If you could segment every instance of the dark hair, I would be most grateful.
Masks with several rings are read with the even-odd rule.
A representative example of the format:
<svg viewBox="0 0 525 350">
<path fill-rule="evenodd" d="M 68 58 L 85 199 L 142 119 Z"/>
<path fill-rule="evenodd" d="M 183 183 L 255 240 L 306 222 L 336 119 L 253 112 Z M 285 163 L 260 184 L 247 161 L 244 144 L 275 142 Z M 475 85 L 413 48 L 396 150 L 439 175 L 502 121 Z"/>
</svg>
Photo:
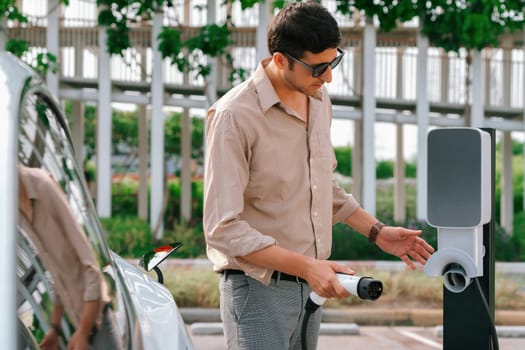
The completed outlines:
<svg viewBox="0 0 525 350">
<path fill-rule="evenodd" d="M 284 52 L 299 58 L 303 57 L 304 51 L 309 51 L 313 53 L 319 53 L 327 49 L 338 47 L 341 41 L 341 35 L 336 21 L 326 8 L 318 3 L 311 1 L 306 2 L 297 2 L 291 3 L 284 7 L 274 18 L 270 25 L 268 33 L 268 48 L 270 53 L 280 52 Z"/>
</svg>

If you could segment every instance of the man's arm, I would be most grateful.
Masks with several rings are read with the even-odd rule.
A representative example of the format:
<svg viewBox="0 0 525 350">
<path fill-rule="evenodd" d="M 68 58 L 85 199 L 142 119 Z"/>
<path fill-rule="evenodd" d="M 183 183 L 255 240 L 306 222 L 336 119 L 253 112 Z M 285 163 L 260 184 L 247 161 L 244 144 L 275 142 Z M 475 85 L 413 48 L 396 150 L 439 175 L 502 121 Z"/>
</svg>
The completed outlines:
<svg viewBox="0 0 525 350">
<path fill-rule="evenodd" d="M 98 298 L 97 300 L 85 301 L 84 304 L 81 318 L 80 323 L 76 330 L 69 341 L 67 349 L 70 350 L 88 350 L 89 337 L 94 326 L 100 309 L 100 301 Z"/>
<path fill-rule="evenodd" d="M 414 260 L 424 265 L 435 249 L 420 237 L 422 230 L 413 230 L 401 227 L 383 226 L 377 236 L 376 243 L 383 251 L 398 257 L 408 265 L 412 270 L 416 267 Z M 362 234 L 368 237 L 372 228 L 378 221 L 375 217 L 371 215 L 362 208 L 357 208 L 344 222 Z"/>
<path fill-rule="evenodd" d="M 51 329 L 47 332 L 42 340 L 39 345 L 42 350 L 53 350 L 58 349 L 60 337 L 62 335 L 61 326 L 61 319 L 63 315 L 64 310 L 57 300 L 53 306 L 50 322 L 51 322 Z"/>
<path fill-rule="evenodd" d="M 241 257 L 236 258 L 242 260 L 251 264 L 264 267 L 296 276 L 300 277 L 306 280 L 312 289 L 319 295 L 328 298 L 339 298 L 348 296 L 347 292 L 338 281 L 334 272 L 339 272 L 349 274 L 354 274 L 353 270 L 334 261 L 322 260 L 318 260 L 283 248 L 276 245 L 273 245 Z"/>
</svg>

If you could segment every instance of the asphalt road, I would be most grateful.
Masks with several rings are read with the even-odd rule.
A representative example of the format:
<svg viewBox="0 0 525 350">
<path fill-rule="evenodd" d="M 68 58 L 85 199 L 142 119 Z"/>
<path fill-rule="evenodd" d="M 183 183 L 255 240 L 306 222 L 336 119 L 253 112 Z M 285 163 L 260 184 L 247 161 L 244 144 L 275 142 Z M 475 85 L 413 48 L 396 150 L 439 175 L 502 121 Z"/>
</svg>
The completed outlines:
<svg viewBox="0 0 525 350">
<path fill-rule="evenodd" d="M 319 339 L 318 350 L 368 349 L 379 350 L 425 350 L 442 349 L 442 338 L 436 335 L 435 327 L 395 327 L 373 326 L 359 326 L 359 335 L 321 335 Z M 194 343 L 196 350 L 226 350 L 226 345 L 223 335 L 193 335 L 190 328 L 188 330 Z M 525 349 L 525 338 L 499 338 L 499 350 L 521 350 Z M 479 350 L 477 349 L 464 349 L 467 350 Z"/>
</svg>

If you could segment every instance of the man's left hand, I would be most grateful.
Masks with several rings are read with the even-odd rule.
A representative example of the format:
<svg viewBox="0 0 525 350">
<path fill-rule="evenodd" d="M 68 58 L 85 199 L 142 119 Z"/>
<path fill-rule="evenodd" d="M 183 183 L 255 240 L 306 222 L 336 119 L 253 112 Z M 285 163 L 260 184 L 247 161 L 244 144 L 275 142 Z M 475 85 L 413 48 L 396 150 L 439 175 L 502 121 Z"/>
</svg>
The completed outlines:
<svg viewBox="0 0 525 350">
<path fill-rule="evenodd" d="M 413 230 L 401 227 L 385 226 L 380 230 L 375 243 L 384 251 L 390 254 L 397 256 L 406 263 L 409 268 L 414 269 L 416 268 L 414 261 L 416 261 L 424 265 L 432 253 L 434 252 L 434 248 L 430 245 L 422 238 L 420 236 L 422 232 L 421 230 Z"/>
</svg>

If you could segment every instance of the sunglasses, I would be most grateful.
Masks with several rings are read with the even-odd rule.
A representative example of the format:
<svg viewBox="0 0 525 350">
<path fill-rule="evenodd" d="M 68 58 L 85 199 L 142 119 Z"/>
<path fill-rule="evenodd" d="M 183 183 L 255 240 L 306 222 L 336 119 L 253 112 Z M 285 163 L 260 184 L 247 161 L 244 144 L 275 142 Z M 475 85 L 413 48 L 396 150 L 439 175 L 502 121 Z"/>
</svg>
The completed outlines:
<svg viewBox="0 0 525 350">
<path fill-rule="evenodd" d="M 299 63 L 312 72 L 312 77 L 316 78 L 322 75 L 330 67 L 333 69 L 340 63 L 344 55 L 343 49 L 337 48 L 339 55 L 334 58 L 331 62 L 327 63 L 322 63 L 312 66 L 293 56 L 285 52 L 283 52 L 286 56 Z"/>
</svg>

